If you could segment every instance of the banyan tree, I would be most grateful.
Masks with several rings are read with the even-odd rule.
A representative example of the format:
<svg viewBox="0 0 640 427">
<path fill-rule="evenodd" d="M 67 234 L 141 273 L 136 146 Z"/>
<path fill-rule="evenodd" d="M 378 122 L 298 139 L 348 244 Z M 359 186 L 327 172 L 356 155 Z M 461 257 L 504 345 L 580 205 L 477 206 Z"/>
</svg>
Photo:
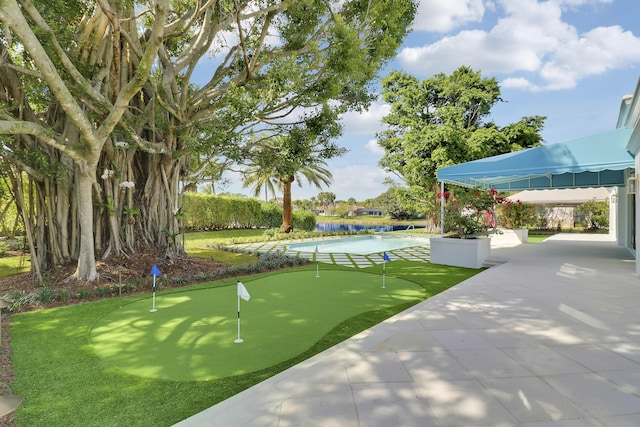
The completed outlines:
<svg viewBox="0 0 640 427">
<path fill-rule="evenodd" d="M 180 195 L 182 186 L 196 182 L 201 171 L 213 162 L 244 162 L 267 148 L 270 135 L 278 138 L 330 107 L 335 113 L 365 108 L 372 99 L 372 85 L 381 67 L 394 55 L 413 19 L 417 5 L 411 0 L 151 0 L 144 2 L 125 0 L 0 0 L 0 154 L 2 172 L 9 176 L 16 201 L 24 220 L 34 276 L 58 264 L 77 261 L 76 278 L 87 280 L 97 279 L 96 259 L 112 256 L 129 256 L 149 245 L 164 248 L 168 258 L 184 252 L 179 237 Z"/>
</svg>

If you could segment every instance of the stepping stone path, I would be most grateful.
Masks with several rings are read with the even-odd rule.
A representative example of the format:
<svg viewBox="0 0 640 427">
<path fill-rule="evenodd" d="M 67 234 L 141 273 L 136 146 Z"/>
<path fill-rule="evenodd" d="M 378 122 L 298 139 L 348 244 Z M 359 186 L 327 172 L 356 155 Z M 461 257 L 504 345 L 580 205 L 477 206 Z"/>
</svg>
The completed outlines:
<svg viewBox="0 0 640 427">
<path fill-rule="evenodd" d="M 357 268 L 364 268 L 384 262 L 382 253 L 375 253 L 366 255 L 362 255 L 345 253 L 317 253 L 317 262 Z M 248 251 L 261 253 L 280 252 L 286 253 L 289 255 L 298 256 L 314 261 L 314 252 L 309 252 L 293 251 L 287 250 L 286 245 L 297 242 L 292 241 L 287 243 L 279 242 L 266 242 L 232 245 L 235 247 L 241 248 Z M 430 257 L 429 245 L 421 245 L 419 246 L 392 250 L 387 252 L 391 262 L 398 259 L 422 262 L 429 261 Z"/>
</svg>

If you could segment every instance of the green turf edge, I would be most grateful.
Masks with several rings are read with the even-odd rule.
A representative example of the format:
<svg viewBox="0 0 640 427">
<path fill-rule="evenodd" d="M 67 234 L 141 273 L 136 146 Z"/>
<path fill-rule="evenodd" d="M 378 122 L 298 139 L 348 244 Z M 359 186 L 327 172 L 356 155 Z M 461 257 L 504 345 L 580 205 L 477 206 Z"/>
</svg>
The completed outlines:
<svg viewBox="0 0 640 427">
<path fill-rule="evenodd" d="M 134 377 L 112 368 L 95 354 L 89 344 L 90 326 L 99 318 L 120 305 L 141 298 L 133 296 L 35 312 L 13 315 L 11 319 L 13 361 L 17 376 L 13 392 L 26 399 L 15 414 L 16 424 L 26 426 L 46 425 L 51 426 L 169 426 L 234 395 L 346 339 L 415 304 L 411 302 L 362 314 L 341 323 L 304 353 L 270 368 L 244 375 L 209 381 L 167 381 Z M 432 296 L 480 271 L 408 261 L 396 261 L 387 264 L 386 274 L 413 281 L 425 288 L 427 296 Z M 216 282 L 200 284 L 189 288 L 224 286 L 235 283 L 237 277 Z M 362 270 L 381 274 L 383 266 L 377 265 Z M 323 265 L 324 269 L 353 271 L 348 267 Z M 315 266 L 296 268 L 312 270 Z"/>
</svg>

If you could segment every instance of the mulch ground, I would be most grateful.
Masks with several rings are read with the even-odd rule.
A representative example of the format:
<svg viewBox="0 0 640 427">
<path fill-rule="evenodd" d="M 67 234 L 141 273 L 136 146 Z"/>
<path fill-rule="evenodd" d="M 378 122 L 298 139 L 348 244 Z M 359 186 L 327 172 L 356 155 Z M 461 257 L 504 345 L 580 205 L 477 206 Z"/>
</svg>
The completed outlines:
<svg viewBox="0 0 640 427">
<path fill-rule="evenodd" d="M 102 288 L 117 288 L 118 285 L 136 283 L 141 286 L 128 290 L 127 295 L 149 292 L 152 280 L 151 269 L 155 263 L 162 274 L 172 278 L 182 278 L 179 284 L 163 284 L 161 289 L 189 285 L 192 276 L 202 273 L 212 272 L 227 266 L 211 260 L 201 259 L 185 256 L 173 259 L 166 259 L 164 250 L 151 248 L 142 253 L 137 253 L 130 257 L 112 257 L 106 261 L 98 261 L 97 268 L 100 278 L 95 281 L 88 282 L 80 280 L 69 279 L 75 270 L 75 264 L 60 266 L 47 273 L 44 278 L 44 282 L 40 283 L 27 273 L 0 278 L 0 296 L 17 291 L 32 292 L 42 289 L 46 285 L 51 289 L 68 291 L 70 295 L 78 296 L 83 290 L 89 296 L 82 300 L 84 302 L 104 298 L 118 297 L 118 292 L 113 292 L 108 295 L 100 295 L 96 290 Z M 9 330 L 11 315 L 4 309 L 2 313 L 1 343 L 0 350 L 0 395 L 9 394 L 15 377 L 11 363 Z M 54 300 L 45 304 L 23 307 L 21 311 L 35 310 L 72 304 L 80 302 L 76 297 L 66 301 Z M 13 419 L 13 413 L 0 418 L 0 427 L 17 427 Z"/>
</svg>

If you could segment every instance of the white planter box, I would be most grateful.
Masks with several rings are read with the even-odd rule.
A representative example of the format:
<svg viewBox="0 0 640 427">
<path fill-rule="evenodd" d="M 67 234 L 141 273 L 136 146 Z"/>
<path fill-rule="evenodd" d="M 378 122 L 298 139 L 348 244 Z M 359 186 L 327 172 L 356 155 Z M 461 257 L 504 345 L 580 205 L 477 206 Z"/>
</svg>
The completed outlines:
<svg viewBox="0 0 640 427">
<path fill-rule="evenodd" d="M 518 228 L 512 230 L 517 236 L 521 243 L 527 243 L 528 241 L 528 229 L 526 228 Z"/>
<path fill-rule="evenodd" d="M 523 243 L 528 243 L 528 229 L 524 228 L 519 228 L 517 229 L 500 229 L 497 233 L 490 236 L 492 244 L 492 246 L 499 247 L 510 247 L 517 246 Z"/>
<path fill-rule="evenodd" d="M 490 254 L 490 239 L 486 238 L 468 239 L 463 239 L 439 237 L 430 237 L 430 257 L 431 263 L 472 268 L 481 268 L 485 260 Z"/>
</svg>

